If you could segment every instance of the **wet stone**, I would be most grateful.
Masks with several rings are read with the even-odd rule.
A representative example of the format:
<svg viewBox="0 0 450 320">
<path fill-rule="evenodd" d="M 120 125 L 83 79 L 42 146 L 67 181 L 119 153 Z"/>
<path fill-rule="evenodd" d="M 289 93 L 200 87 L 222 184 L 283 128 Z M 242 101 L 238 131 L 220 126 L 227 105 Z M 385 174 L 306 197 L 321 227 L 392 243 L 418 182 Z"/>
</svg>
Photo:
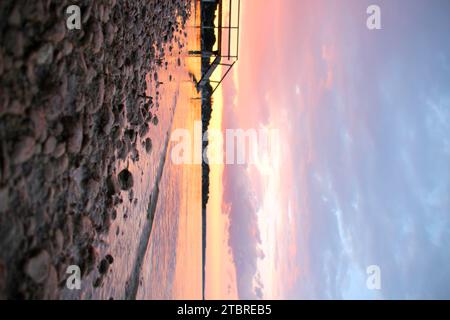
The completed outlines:
<svg viewBox="0 0 450 320">
<path fill-rule="evenodd" d="M 126 169 L 125 169 L 121 171 L 118 176 L 119 185 L 122 190 L 126 191 L 130 190 L 133 186 L 133 177 L 131 173 L 131 172 Z"/>
</svg>

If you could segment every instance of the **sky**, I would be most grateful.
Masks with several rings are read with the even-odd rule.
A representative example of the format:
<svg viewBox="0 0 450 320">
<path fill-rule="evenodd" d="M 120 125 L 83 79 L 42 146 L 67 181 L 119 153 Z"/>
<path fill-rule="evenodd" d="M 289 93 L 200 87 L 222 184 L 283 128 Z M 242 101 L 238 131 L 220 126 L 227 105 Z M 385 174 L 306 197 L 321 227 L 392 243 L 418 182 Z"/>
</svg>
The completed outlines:
<svg viewBox="0 0 450 320">
<path fill-rule="evenodd" d="M 212 268 L 211 257 L 207 262 L 207 285 L 211 297 L 229 297 L 253 299 L 385 299 L 450 298 L 450 86 L 450 18 L 450 3 L 445 0 L 340 1 L 268 0 L 242 0 L 239 62 L 214 99 L 214 122 L 223 130 L 237 128 L 249 129 L 272 128 L 279 130 L 280 142 L 277 151 L 270 154 L 273 160 L 270 166 L 259 163 L 248 165 L 227 165 L 215 168 L 213 182 L 218 187 L 211 190 L 213 200 L 208 209 L 208 218 L 218 223 L 208 227 L 209 243 L 216 243 L 215 257 L 222 256 L 224 268 Z M 381 30 L 368 30 L 366 8 L 374 3 L 381 8 Z M 366 286 L 367 268 L 373 264 L 380 268 L 381 286 L 380 290 L 371 290 Z M 211 291 L 213 281 L 217 289 Z"/>
</svg>

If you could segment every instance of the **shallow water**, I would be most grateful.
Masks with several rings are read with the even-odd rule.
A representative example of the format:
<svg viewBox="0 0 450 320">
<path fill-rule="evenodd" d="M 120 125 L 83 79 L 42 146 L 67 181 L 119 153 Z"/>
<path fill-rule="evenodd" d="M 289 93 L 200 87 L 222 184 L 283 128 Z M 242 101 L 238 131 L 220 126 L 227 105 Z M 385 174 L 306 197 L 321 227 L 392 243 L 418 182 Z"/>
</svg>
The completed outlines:
<svg viewBox="0 0 450 320">
<path fill-rule="evenodd" d="M 171 158 L 172 149 L 178 142 L 170 141 L 167 150 L 164 173 L 160 182 L 160 190 L 151 237 L 145 256 L 137 299 L 201 299 L 202 281 L 202 231 L 201 208 L 201 164 L 183 165 L 175 164 Z M 201 121 L 201 102 L 195 98 L 199 96 L 188 74 L 194 74 L 198 79 L 200 74 L 200 59 L 189 57 L 186 51 L 182 55 L 182 67 L 174 71 L 170 69 L 162 75 L 167 78 L 169 74 L 176 75 L 175 96 L 175 110 L 171 130 L 187 129 L 194 138 L 194 123 Z M 186 50 L 190 50 L 197 49 L 200 44 L 199 29 L 187 28 L 188 38 Z M 198 24 L 199 10 L 194 10 L 188 25 L 192 26 Z M 170 94 L 163 95 L 163 103 L 170 105 Z M 170 61 L 169 66 L 176 66 L 178 62 Z"/>
</svg>

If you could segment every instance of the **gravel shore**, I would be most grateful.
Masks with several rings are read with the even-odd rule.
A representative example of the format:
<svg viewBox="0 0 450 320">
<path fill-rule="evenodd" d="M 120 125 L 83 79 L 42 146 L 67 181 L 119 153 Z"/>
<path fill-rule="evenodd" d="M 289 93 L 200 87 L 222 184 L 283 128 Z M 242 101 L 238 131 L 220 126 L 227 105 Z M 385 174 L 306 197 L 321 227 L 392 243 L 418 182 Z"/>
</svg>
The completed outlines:
<svg viewBox="0 0 450 320">
<path fill-rule="evenodd" d="M 115 162 L 119 160 L 135 161 L 140 158 L 136 145 L 143 144 L 147 152 L 151 152 L 152 142 L 147 135 L 150 126 L 158 125 L 158 97 L 146 97 L 146 75 L 151 75 L 154 85 L 159 86 L 157 69 L 165 63 L 163 46 L 168 43 L 177 43 L 182 46 L 183 27 L 189 17 L 191 0 L 1 0 L 0 5 L 0 274 L 0 299 L 56 299 L 67 278 L 66 270 L 69 265 L 79 265 L 84 277 L 94 270 L 102 272 L 115 260 L 112 256 L 99 257 L 96 243 L 101 235 L 108 232 L 111 221 L 116 218 L 116 207 L 123 201 L 119 191 L 133 189 L 133 177 L 126 171 L 116 172 Z M 81 8 L 82 30 L 70 30 L 66 28 L 66 7 L 74 4 Z"/>
</svg>

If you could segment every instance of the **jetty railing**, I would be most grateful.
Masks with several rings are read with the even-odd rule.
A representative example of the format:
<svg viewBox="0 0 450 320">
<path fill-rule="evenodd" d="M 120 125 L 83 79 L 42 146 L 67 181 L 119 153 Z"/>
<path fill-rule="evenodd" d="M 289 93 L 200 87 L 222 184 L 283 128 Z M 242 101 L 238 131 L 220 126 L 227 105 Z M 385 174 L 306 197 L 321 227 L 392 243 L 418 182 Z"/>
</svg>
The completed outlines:
<svg viewBox="0 0 450 320">
<path fill-rule="evenodd" d="M 217 21 L 211 25 L 206 25 L 203 18 L 201 19 L 200 26 L 194 26 L 202 29 L 202 33 L 207 30 L 213 30 L 216 36 L 216 43 L 213 50 L 206 50 L 202 48 L 199 50 L 189 52 L 191 56 L 195 56 L 212 60 L 205 72 L 202 72 L 201 78 L 196 84 L 198 90 L 202 89 L 209 83 L 213 88 L 211 94 L 212 95 L 222 83 L 238 60 L 239 58 L 239 41 L 240 19 L 241 0 L 199 0 L 202 4 L 211 3 L 217 5 Z M 213 75 L 220 65 L 222 68 L 218 78 L 214 80 Z"/>
</svg>

